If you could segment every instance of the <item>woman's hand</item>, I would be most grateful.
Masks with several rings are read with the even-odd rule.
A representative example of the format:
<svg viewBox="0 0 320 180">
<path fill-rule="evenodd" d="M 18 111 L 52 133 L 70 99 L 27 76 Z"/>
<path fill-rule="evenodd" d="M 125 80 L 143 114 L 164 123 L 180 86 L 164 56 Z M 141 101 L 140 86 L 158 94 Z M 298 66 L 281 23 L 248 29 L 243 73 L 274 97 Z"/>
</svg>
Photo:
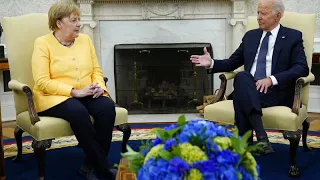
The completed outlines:
<svg viewBox="0 0 320 180">
<path fill-rule="evenodd" d="M 93 98 L 97 98 L 103 94 L 104 92 L 104 90 L 100 87 L 98 83 L 97 82 L 94 86 L 93 94 Z"/>
<path fill-rule="evenodd" d="M 93 83 L 80 90 L 72 89 L 71 92 L 71 96 L 76 98 L 80 98 L 93 95 L 94 87 L 95 83 Z"/>
</svg>

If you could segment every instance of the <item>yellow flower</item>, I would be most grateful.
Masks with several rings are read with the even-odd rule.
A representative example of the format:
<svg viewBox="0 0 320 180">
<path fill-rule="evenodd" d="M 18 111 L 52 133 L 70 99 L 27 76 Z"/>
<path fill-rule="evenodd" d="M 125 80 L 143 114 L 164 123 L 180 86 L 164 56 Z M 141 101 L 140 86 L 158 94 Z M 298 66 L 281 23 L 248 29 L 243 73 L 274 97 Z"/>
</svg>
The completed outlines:
<svg viewBox="0 0 320 180">
<path fill-rule="evenodd" d="M 246 152 L 243 158 L 243 162 L 244 166 L 247 170 L 248 172 L 252 174 L 255 179 L 258 179 L 258 173 L 256 167 L 257 164 L 256 161 L 250 152 Z"/>
<path fill-rule="evenodd" d="M 163 144 L 159 144 L 157 145 L 153 147 L 152 147 L 148 153 L 145 158 L 144 163 L 152 157 L 158 157 L 158 154 L 159 150 L 163 149 Z"/>
<path fill-rule="evenodd" d="M 195 162 L 205 160 L 209 159 L 208 158 L 204 152 L 197 146 L 194 146 L 189 143 L 185 143 L 183 144 L 179 144 L 179 145 L 181 152 L 181 159 L 182 159 L 191 165 L 192 164 Z"/>
<path fill-rule="evenodd" d="M 199 170 L 195 169 L 191 169 L 189 175 L 188 174 L 187 180 L 202 180 L 202 175 Z"/>
<path fill-rule="evenodd" d="M 232 144 L 230 139 L 227 137 L 217 137 L 212 140 L 221 148 L 224 149 L 229 149 L 227 148 L 231 147 Z"/>
</svg>

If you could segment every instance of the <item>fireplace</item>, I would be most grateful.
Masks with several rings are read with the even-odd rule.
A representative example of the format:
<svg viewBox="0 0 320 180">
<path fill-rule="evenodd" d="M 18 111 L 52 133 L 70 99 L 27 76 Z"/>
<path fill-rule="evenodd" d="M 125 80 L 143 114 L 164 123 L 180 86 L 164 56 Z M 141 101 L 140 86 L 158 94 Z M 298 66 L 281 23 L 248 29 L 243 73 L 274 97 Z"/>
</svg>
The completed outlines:
<svg viewBox="0 0 320 180">
<path fill-rule="evenodd" d="M 193 66 L 189 59 L 191 54 L 203 54 L 203 47 L 206 47 L 212 56 L 212 48 L 210 43 L 172 43 L 168 44 L 162 43 L 160 44 L 116 44 L 114 47 L 114 72 L 117 102 L 121 106 L 127 108 L 130 114 L 163 113 L 189 113 L 196 112 L 195 106 L 203 103 L 203 95 L 213 94 L 213 76 L 207 73 L 205 69 Z"/>
</svg>

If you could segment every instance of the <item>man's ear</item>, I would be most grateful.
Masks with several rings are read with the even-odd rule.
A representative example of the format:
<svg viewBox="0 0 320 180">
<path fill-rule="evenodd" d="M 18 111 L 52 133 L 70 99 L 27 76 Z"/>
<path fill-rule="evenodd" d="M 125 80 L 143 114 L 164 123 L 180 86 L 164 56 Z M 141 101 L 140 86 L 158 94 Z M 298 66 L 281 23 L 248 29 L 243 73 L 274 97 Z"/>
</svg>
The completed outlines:
<svg viewBox="0 0 320 180">
<path fill-rule="evenodd" d="M 281 12 L 277 12 L 276 15 L 277 19 L 277 22 L 279 22 L 281 18 Z"/>
</svg>

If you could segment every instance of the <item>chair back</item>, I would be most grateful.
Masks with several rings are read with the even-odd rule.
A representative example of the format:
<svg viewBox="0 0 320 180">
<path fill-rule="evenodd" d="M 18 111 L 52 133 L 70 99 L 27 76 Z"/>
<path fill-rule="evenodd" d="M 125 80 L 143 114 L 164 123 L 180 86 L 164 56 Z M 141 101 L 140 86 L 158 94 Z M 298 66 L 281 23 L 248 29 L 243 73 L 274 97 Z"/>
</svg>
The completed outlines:
<svg viewBox="0 0 320 180">
<path fill-rule="evenodd" d="M 293 12 L 291 12 L 285 11 L 283 16 L 280 21 L 280 24 L 286 27 L 298 30 L 302 32 L 303 45 L 307 59 L 307 62 L 309 67 L 309 71 L 311 71 L 312 62 L 313 50 L 314 42 L 314 38 L 316 22 L 316 14 L 304 14 Z M 258 28 L 257 16 L 248 16 L 246 30 L 247 31 Z M 310 84 L 305 84 L 302 89 L 301 96 L 302 103 L 306 106 L 308 105 L 309 94 L 309 90 Z"/>
<path fill-rule="evenodd" d="M 32 73 L 31 62 L 35 39 L 46 34 L 50 33 L 48 22 L 48 18 L 47 14 L 33 13 L 31 14 L 13 17 L 3 17 L 2 23 L 6 47 L 8 55 L 8 59 L 10 70 L 10 74 L 11 78 L 20 82 L 26 84 L 32 89 L 34 84 Z M 24 93 L 13 91 L 16 113 L 17 114 L 28 110 L 27 105 L 27 99 Z"/>
</svg>

